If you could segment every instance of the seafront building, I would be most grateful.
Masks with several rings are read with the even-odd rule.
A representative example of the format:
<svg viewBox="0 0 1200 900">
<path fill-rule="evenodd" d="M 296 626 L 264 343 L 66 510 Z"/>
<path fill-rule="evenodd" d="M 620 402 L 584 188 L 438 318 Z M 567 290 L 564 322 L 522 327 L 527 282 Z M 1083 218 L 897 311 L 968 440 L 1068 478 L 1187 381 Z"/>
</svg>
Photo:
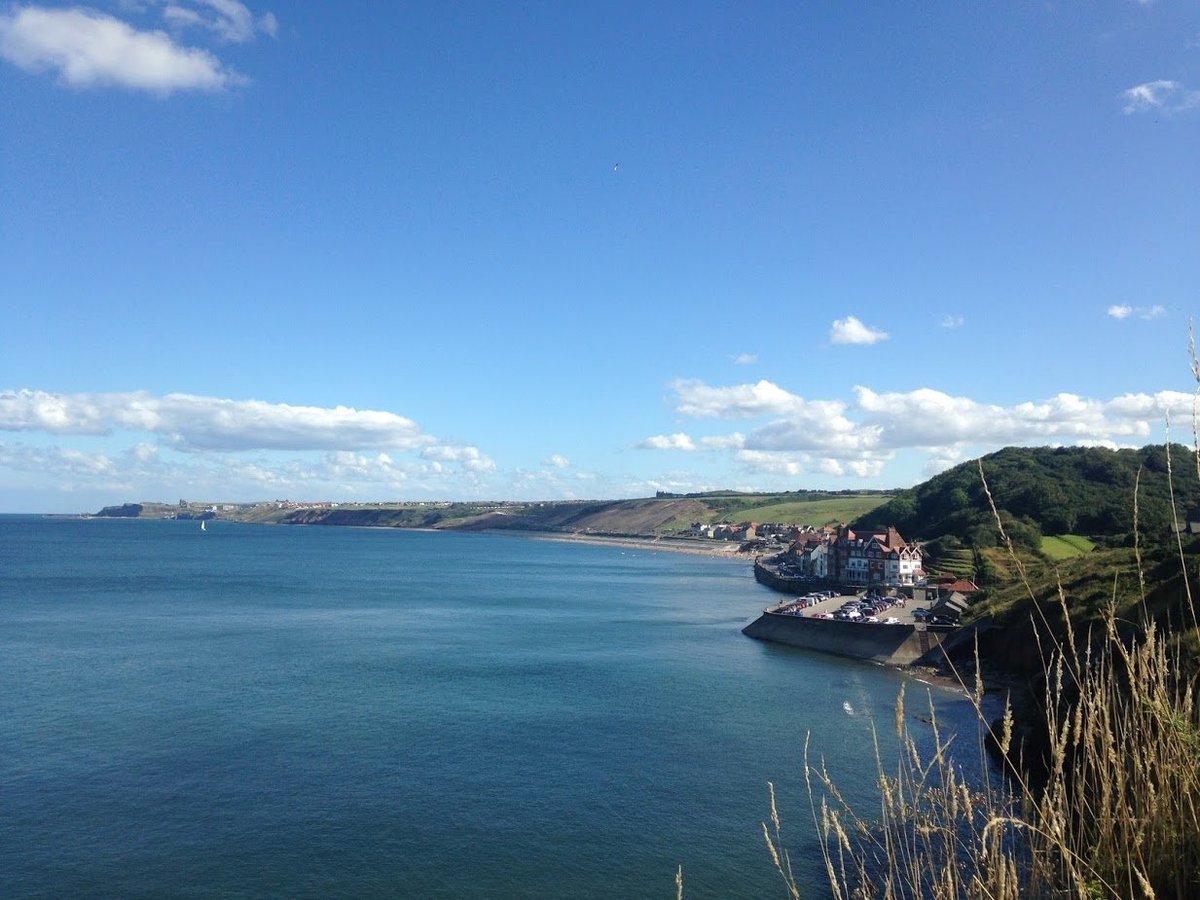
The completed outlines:
<svg viewBox="0 0 1200 900">
<path fill-rule="evenodd" d="M 921 552 L 918 545 L 906 542 L 894 527 L 878 533 L 856 531 L 844 524 L 835 529 L 824 529 L 801 534 L 791 544 L 784 558 L 799 574 L 818 579 L 825 579 L 847 585 L 890 585 L 911 586 L 924 577 Z"/>
</svg>

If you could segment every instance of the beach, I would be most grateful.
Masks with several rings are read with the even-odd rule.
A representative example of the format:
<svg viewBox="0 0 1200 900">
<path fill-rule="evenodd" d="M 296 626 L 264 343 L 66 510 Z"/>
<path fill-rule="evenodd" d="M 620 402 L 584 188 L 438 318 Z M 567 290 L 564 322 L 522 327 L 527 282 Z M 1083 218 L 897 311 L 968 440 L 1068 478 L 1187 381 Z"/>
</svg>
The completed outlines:
<svg viewBox="0 0 1200 900">
<path fill-rule="evenodd" d="M 749 552 L 741 552 L 739 542 L 724 542 L 685 538 L 657 538 L 626 536 L 609 536 L 572 533 L 536 532 L 528 535 L 539 540 L 613 546 L 629 549 L 691 554 L 719 558 L 730 558 L 752 562 L 756 554 Z"/>
</svg>

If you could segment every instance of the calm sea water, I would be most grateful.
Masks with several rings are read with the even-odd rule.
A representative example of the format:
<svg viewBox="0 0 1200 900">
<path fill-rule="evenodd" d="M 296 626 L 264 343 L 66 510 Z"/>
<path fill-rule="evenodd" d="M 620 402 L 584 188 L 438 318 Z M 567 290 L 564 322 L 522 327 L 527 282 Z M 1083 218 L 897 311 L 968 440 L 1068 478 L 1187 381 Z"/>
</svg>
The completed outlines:
<svg viewBox="0 0 1200 900">
<path fill-rule="evenodd" d="M 900 676 L 889 670 L 752 641 L 739 632 L 771 598 L 742 562 L 501 536 L 356 529 L 263 527 L 209 523 L 79 520 L 0 516 L 0 896 L 212 897 L 671 898 L 678 865 L 683 865 L 687 898 L 781 896 L 761 838 L 769 780 L 776 782 L 788 845 L 802 879 L 825 893 L 800 759 L 806 733 L 850 795 L 868 803 L 875 770 L 871 718 L 887 742 Z M 965 703 L 945 694 L 938 711 L 970 733 Z"/>
</svg>

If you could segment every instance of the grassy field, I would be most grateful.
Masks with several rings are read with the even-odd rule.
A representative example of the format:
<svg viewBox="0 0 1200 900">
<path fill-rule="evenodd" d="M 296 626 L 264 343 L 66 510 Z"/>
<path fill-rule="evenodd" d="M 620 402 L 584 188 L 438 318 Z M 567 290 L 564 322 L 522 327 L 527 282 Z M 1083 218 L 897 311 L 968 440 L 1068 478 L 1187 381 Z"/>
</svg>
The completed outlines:
<svg viewBox="0 0 1200 900">
<path fill-rule="evenodd" d="M 1088 554 L 1095 548 L 1094 543 L 1085 537 L 1077 535 L 1043 536 L 1040 551 L 1052 560 L 1058 561 Z"/>
<path fill-rule="evenodd" d="M 779 501 L 775 498 L 762 505 L 747 505 L 735 510 L 731 508 L 727 514 L 731 519 L 742 521 L 769 522 L 783 522 L 818 526 L 850 522 L 879 507 L 892 497 L 882 494 L 862 494 L 831 497 L 813 500 Z"/>
</svg>

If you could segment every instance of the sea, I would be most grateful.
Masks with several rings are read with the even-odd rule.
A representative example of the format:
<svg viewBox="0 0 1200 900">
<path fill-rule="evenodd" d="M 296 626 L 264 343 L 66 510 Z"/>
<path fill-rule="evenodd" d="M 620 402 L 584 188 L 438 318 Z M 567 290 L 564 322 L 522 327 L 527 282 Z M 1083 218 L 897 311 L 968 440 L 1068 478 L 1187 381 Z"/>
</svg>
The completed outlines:
<svg viewBox="0 0 1200 900">
<path fill-rule="evenodd" d="M 674 898 L 679 867 L 688 899 L 787 896 L 762 838 L 773 782 L 788 856 L 807 897 L 829 894 L 804 761 L 823 762 L 851 805 L 876 809 L 877 754 L 895 768 L 895 700 L 903 682 L 918 733 L 930 701 L 969 765 L 979 765 L 975 719 L 965 699 L 882 667 L 750 640 L 739 631 L 777 597 L 755 582 L 745 561 L 508 535 L 326 527 L 296 527 L 194 522 L 0 516 L 0 897 Z"/>
</svg>

